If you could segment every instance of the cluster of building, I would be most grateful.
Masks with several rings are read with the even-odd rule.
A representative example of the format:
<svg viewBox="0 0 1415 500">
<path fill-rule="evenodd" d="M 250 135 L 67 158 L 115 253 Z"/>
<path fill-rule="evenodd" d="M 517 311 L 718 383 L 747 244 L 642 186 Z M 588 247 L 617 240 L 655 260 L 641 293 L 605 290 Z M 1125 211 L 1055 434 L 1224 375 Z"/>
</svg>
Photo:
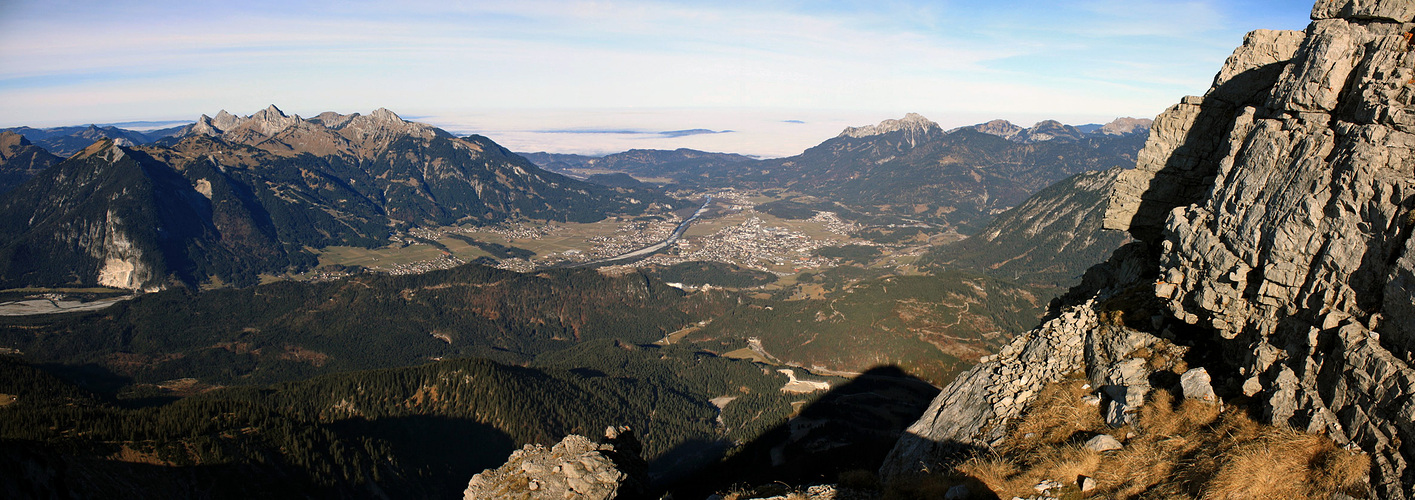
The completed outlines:
<svg viewBox="0 0 1415 500">
<path fill-rule="evenodd" d="M 408 235 L 419 238 L 435 241 L 443 236 L 443 231 L 418 227 L 413 227 L 407 231 Z"/>
<path fill-rule="evenodd" d="M 541 265 L 526 259 L 518 258 L 500 259 L 494 267 L 501 269 L 524 273 L 533 271 L 541 266 Z"/>
<path fill-rule="evenodd" d="M 709 261 L 728 262 L 747 268 L 786 273 L 837 265 L 836 259 L 815 255 L 817 249 L 840 244 L 834 241 L 816 239 L 789 228 L 769 226 L 761 217 L 752 216 L 740 224 L 726 227 L 708 236 L 679 240 L 672 248 L 631 265 L 669 265 L 689 261 Z M 515 258 L 500 260 L 495 267 L 520 272 L 528 272 L 559 261 L 583 262 L 607 258 L 633 251 L 667 239 L 682 221 L 678 215 L 669 212 L 663 220 L 625 222 L 612 233 L 587 239 L 590 248 L 579 250 L 572 249 L 531 259 Z M 485 232 L 498 235 L 509 241 L 542 239 L 562 233 L 566 227 L 552 223 L 508 222 L 486 227 L 412 228 L 389 239 L 406 245 L 419 243 L 417 239 L 437 241 L 447 232 Z M 396 265 L 386 268 L 373 268 L 368 271 L 398 275 L 413 274 L 454 267 L 466 262 L 451 254 L 441 258 Z M 833 234 L 848 236 L 860 228 L 857 224 L 843 220 L 834 212 L 820 211 L 811 220 Z M 736 210 L 749 210 L 754 206 L 746 193 L 725 189 L 710 196 Z M 309 280 L 320 281 L 338 279 L 348 275 L 346 271 L 319 270 L 307 275 Z"/>
<path fill-rule="evenodd" d="M 439 270 L 448 269 L 462 265 L 467 262 L 452 255 L 447 255 L 441 258 L 414 262 L 402 264 L 396 264 L 388 268 L 375 268 L 370 270 L 390 275 L 404 275 L 419 274 Z"/>
<path fill-rule="evenodd" d="M 611 235 L 592 237 L 587 241 L 595 247 L 578 260 L 591 260 L 611 257 L 629 252 L 667 239 L 681 222 L 675 214 L 670 220 L 647 222 L 632 222 L 622 225 Z"/>
<path fill-rule="evenodd" d="M 478 231 L 487 232 L 501 236 L 509 241 L 518 240 L 537 240 L 555 235 L 566 228 L 552 223 L 532 224 L 524 222 L 507 222 L 495 226 L 474 228 Z M 467 232 L 473 232 L 472 228 L 457 228 L 456 230 Z"/>
<path fill-rule="evenodd" d="M 848 236 L 860 229 L 860 225 L 855 223 L 842 220 L 835 212 L 827 211 L 817 211 L 815 215 L 808 220 L 821 223 L 826 230 L 832 233 L 844 236 Z"/>
<path fill-rule="evenodd" d="M 787 267 L 792 272 L 836 265 L 835 259 L 814 255 L 817 249 L 827 246 L 834 246 L 832 242 L 814 239 L 805 234 L 785 228 L 768 226 L 761 218 L 753 216 L 738 225 L 726 227 L 708 236 L 691 241 L 679 240 L 673 251 L 651 257 L 643 262 L 647 264 L 671 264 L 688 261 L 708 261 L 729 262 L 745 268 L 779 271 Z"/>
<path fill-rule="evenodd" d="M 346 270 L 340 270 L 336 271 L 323 268 L 318 268 L 296 277 L 296 279 L 312 282 L 325 282 L 338 280 L 355 274 Z"/>
</svg>

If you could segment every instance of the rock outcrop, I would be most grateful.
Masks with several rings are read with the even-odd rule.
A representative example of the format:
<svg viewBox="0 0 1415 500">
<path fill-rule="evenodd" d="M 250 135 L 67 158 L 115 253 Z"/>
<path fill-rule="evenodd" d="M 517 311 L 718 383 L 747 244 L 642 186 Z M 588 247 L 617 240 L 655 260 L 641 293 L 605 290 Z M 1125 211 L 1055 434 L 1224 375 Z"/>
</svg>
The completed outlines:
<svg viewBox="0 0 1415 500">
<path fill-rule="evenodd" d="M 943 131 L 938 124 L 916 113 L 908 113 L 903 118 L 896 120 L 891 119 L 885 120 L 878 124 L 859 127 L 848 127 L 837 137 L 864 138 L 896 132 L 903 132 L 907 142 L 912 146 L 925 141 L 932 137 L 942 135 Z"/>
<path fill-rule="evenodd" d="M 1313 23 L 1304 31 L 1254 31 L 1226 62 L 1204 97 L 1188 97 L 1158 117 L 1135 167 L 1117 180 L 1105 221 L 1107 228 L 1126 230 L 1149 246 L 1126 261 L 1152 277 L 1137 283 L 1161 304 L 1152 331 L 1182 330 L 1208 352 L 1210 363 L 1237 375 L 1218 384 L 1251 397 L 1270 422 L 1326 434 L 1339 444 L 1360 447 L 1372 456 L 1371 496 L 1378 498 L 1410 498 L 1415 472 L 1408 463 L 1415 455 L 1404 443 L 1415 442 L 1415 302 L 1415 211 L 1415 1 L 1320 0 L 1312 11 Z M 1004 356 L 1049 348 L 1048 359 L 1025 361 L 1026 370 L 1008 372 L 1008 359 L 982 364 L 942 393 L 939 400 L 977 403 L 929 413 L 900 445 L 882 473 L 910 473 L 935 463 L 937 442 L 989 443 L 990 430 L 1015 412 L 980 403 L 1000 387 L 1037 384 L 1034 378 L 1076 367 L 1073 351 L 1091 352 L 1110 326 L 1071 321 L 1065 340 L 1044 332 L 1066 315 L 1023 337 Z M 1203 399 L 1202 376 L 1194 373 L 1187 382 Z M 1105 391 L 1115 402 L 1132 403 L 1129 392 Z M 1066 310 L 1071 317 L 1084 317 L 1092 306 L 1082 305 Z M 1112 289 L 1127 280 L 1111 276 Z"/>
<path fill-rule="evenodd" d="M 606 429 L 606 436 L 600 443 L 578 435 L 571 435 L 549 448 L 531 443 L 514 452 L 500 468 L 483 471 L 471 479 L 464 493 L 465 500 L 511 498 L 544 499 L 572 499 L 601 500 L 647 498 L 647 464 L 640 458 L 641 446 L 628 427 Z"/>
<path fill-rule="evenodd" d="M 1152 120 L 1123 117 L 1103 125 L 1086 125 L 1079 127 L 1064 124 L 1054 120 L 1044 120 L 1029 128 L 1024 128 L 1008 121 L 999 119 L 967 127 L 982 133 L 998 136 L 1013 142 L 1024 143 L 1033 143 L 1057 140 L 1064 142 L 1078 141 L 1092 135 L 1111 136 L 1123 136 L 1148 133 Z"/>
<path fill-rule="evenodd" d="M 1006 120 L 999 119 L 972 126 L 972 128 L 980 132 L 1004 138 L 1010 140 L 1015 137 L 1025 129 Z"/>
<path fill-rule="evenodd" d="M 1114 120 L 1102 126 L 1096 133 L 1107 135 L 1123 135 L 1147 133 L 1152 125 L 1153 120 L 1144 118 L 1122 117 Z"/>
<path fill-rule="evenodd" d="M 988 357 L 946 387 L 916 423 L 909 427 L 886 459 L 879 473 L 885 479 L 947 469 L 950 459 L 1001 444 L 1011 420 L 1021 416 L 1043 387 L 1075 373 L 1084 373 L 1103 398 L 1104 409 L 1113 426 L 1127 424 L 1152 389 L 1152 374 L 1177 367 L 1187 349 L 1170 341 L 1100 318 L 1095 300 L 1069 307 L 1033 330 L 1016 339 L 994 356 Z"/>
<path fill-rule="evenodd" d="M 0 133 L 0 194 L 4 194 L 53 164 L 58 163 L 61 159 L 34 145 L 22 135 L 7 131 Z"/>
</svg>

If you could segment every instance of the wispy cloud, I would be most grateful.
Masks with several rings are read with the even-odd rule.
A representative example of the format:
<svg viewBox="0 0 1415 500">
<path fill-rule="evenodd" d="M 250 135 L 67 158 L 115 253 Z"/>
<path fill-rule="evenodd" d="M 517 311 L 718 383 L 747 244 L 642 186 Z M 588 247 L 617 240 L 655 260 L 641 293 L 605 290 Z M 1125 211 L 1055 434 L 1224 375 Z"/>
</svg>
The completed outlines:
<svg viewBox="0 0 1415 500">
<path fill-rule="evenodd" d="M 1272 13 L 1293 0 L 1090 0 L 1082 2 L 945 0 L 803 1 L 491 0 L 472 2 L 220 2 L 208 0 L 95 2 L 20 0 L 0 3 L 0 125 L 183 118 L 221 108 L 253 110 L 274 102 L 297 109 L 351 111 L 386 106 L 409 114 L 444 115 L 491 109 L 715 109 L 846 110 L 884 119 L 915 110 L 960 115 L 1031 116 L 1155 114 L 1183 94 L 1201 92 L 1224 57 L 1249 28 L 1300 28 L 1305 6 L 1290 18 Z M 521 130 L 567 129 L 562 124 L 544 123 Z M 743 129 L 725 122 L 712 129 Z"/>
<path fill-rule="evenodd" d="M 674 138 L 701 135 L 722 134 L 733 133 L 733 130 L 712 130 L 711 129 L 693 129 L 662 131 L 653 131 L 618 129 L 562 129 L 538 130 L 533 132 L 544 134 L 574 134 L 632 136 L 652 136 L 662 138 Z"/>
</svg>

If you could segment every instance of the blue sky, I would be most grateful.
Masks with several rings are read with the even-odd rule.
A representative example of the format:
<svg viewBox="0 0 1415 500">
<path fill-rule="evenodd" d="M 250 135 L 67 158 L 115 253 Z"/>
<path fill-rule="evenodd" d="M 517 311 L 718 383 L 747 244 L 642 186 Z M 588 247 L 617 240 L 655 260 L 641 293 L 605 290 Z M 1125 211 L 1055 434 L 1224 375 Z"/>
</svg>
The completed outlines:
<svg viewBox="0 0 1415 500">
<path fill-rule="evenodd" d="M 0 126 L 190 119 L 222 109 L 245 115 L 272 104 L 307 117 L 322 111 L 367 112 L 380 106 L 460 132 L 481 132 L 517 150 L 607 152 L 636 147 L 694 147 L 772 156 L 794 153 L 833 135 L 841 128 L 919 112 L 948 127 L 1003 117 L 1025 125 L 1050 117 L 1075 124 L 1104 121 L 1117 116 L 1152 117 L 1184 95 L 1202 93 L 1223 60 L 1251 29 L 1303 29 L 1312 1 L 1162 1 L 1142 0 L 1046 1 L 560 1 L 388 2 L 30 1 L 0 0 Z M 564 130 L 657 132 L 698 128 L 734 132 L 671 137 L 661 134 L 546 134 Z"/>
</svg>

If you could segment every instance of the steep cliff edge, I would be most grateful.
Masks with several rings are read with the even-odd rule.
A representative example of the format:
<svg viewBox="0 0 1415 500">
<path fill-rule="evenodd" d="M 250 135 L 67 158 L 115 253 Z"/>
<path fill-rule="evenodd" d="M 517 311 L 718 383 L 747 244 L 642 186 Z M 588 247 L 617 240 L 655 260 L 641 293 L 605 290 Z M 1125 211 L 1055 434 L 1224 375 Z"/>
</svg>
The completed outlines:
<svg viewBox="0 0 1415 500">
<path fill-rule="evenodd" d="M 1159 117 L 1135 167 L 1118 178 L 1105 221 L 1107 228 L 1126 230 L 1145 243 L 1123 249 L 1088 280 L 1100 299 L 1068 307 L 1040 328 L 1018 339 L 998 360 L 980 365 L 944 390 L 932 407 L 901 441 L 881 471 L 886 476 L 916 473 L 945 463 L 950 450 L 994 445 L 1008 419 L 1026 410 L 1031 388 L 1084 368 L 1094 381 L 1117 373 L 1113 358 L 1092 355 L 1105 346 L 1126 347 L 1179 333 L 1179 343 L 1203 350 L 1224 392 L 1250 398 L 1266 420 L 1329 436 L 1338 443 L 1358 446 L 1371 455 L 1371 494 L 1379 498 L 1410 498 L 1415 471 L 1408 463 L 1415 455 L 1415 369 L 1415 247 L 1409 244 L 1415 221 L 1415 51 L 1415 1 L 1320 0 L 1312 11 L 1313 22 L 1304 32 L 1254 31 L 1229 58 L 1204 97 L 1188 97 Z M 1152 296 L 1158 312 L 1138 330 L 1091 319 L 1101 303 L 1114 300 L 1127 286 Z"/>
</svg>

